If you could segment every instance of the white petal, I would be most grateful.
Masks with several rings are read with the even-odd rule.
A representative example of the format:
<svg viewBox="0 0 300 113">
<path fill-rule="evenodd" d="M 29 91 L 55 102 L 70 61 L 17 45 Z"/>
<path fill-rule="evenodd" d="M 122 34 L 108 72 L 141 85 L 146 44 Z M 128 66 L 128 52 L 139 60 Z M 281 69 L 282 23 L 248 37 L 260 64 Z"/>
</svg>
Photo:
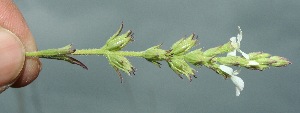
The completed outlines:
<svg viewBox="0 0 300 113">
<path fill-rule="evenodd" d="M 239 96 L 240 95 L 240 91 L 236 86 L 236 96 Z"/>
<path fill-rule="evenodd" d="M 242 40 L 242 36 L 243 35 L 239 34 L 237 36 L 237 43 L 240 43 Z"/>
<path fill-rule="evenodd" d="M 248 54 L 245 53 L 239 49 L 237 51 L 241 53 L 243 57 L 247 58 L 245 59 L 250 59 Z"/>
<path fill-rule="evenodd" d="M 242 91 L 244 87 L 244 83 L 242 79 L 240 77 L 236 76 L 231 76 L 231 79 L 234 84 L 239 91 Z"/>
<path fill-rule="evenodd" d="M 233 69 L 230 67 L 224 65 L 220 65 L 219 68 L 224 72 L 232 76 L 234 76 L 233 73 Z"/>
<path fill-rule="evenodd" d="M 250 60 L 247 65 L 254 66 L 260 65 L 259 64 L 259 63 L 253 60 Z"/>
<path fill-rule="evenodd" d="M 236 37 L 232 37 L 231 36 L 230 41 L 236 43 L 237 41 L 236 42 Z"/>
<path fill-rule="evenodd" d="M 236 40 L 236 37 L 232 37 L 231 39 L 230 37 L 231 44 L 235 49 L 239 48 L 239 45 Z"/>
<path fill-rule="evenodd" d="M 237 36 L 237 41 L 238 39 L 237 43 L 240 43 L 242 39 L 242 31 L 240 27 L 241 26 L 238 26 L 239 32 L 239 34 Z"/>
<path fill-rule="evenodd" d="M 236 50 L 235 50 L 231 52 L 229 52 L 228 51 L 227 56 L 236 56 Z"/>
</svg>

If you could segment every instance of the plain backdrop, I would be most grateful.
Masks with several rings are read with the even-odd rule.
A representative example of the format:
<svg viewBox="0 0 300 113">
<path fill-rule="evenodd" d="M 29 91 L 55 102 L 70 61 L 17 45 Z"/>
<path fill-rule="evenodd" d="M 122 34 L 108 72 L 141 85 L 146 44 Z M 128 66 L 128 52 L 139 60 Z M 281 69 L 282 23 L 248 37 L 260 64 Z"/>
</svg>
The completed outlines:
<svg viewBox="0 0 300 113">
<path fill-rule="evenodd" d="M 103 56 L 75 56 L 89 67 L 88 71 L 76 65 L 72 65 L 66 62 L 42 59 L 43 68 L 38 78 L 30 85 L 20 89 L 9 89 L 0 95 L 0 113 L 112 113 L 195 113 L 199 112 L 210 113 L 224 112 L 233 113 L 297 113 L 300 109 L 299 68 L 300 44 L 300 20 L 300 2 L 296 0 L 199 0 L 132 0 L 128 1 L 124 0 L 85 0 L 22 0 L 15 1 L 23 14 L 35 38 L 39 49 L 58 48 L 72 43 L 76 49 L 93 48 L 98 48 L 103 46 L 108 38 L 115 33 L 123 20 L 125 26 L 124 31 L 130 30 L 134 32 L 135 41 L 127 45 L 124 50 L 141 51 L 158 44 L 163 43 L 162 49 L 169 49 L 171 45 L 182 37 L 194 33 L 198 35 L 200 44 L 194 48 L 201 48 L 208 49 L 228 42 L 230 37 L 237 35 L 238 31 L 237 26 L 241 26 L 243 33 L 241 49 L 246 53 L 261 51 L 288 58 L 293 64 L 282 68 L 271 68 L 262 72 L 243 69 L 239 75 L 245 82 L 245 87 L 240 96 L 236 97 L 233 83 L 229 80 L 224 80 L 221 76 L 206 68 L 197 68 L 197 78 L 190 82 L 186 79 L 180 79 L 168 66 L 164 61 L 161 69 L 143 59 L 139 58 L 128 58 L 137 69 L 136 76 L 130 77 L 123 73 L 124 83 L 121 84 L 116 73 Z"/>
</svg>

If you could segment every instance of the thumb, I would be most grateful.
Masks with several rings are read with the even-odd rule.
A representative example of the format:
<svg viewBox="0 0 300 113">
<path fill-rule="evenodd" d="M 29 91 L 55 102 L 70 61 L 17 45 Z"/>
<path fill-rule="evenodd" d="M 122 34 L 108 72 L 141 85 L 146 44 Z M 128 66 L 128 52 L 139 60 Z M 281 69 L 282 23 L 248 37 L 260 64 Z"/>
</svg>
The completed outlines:
<svg viewBox="0 0 300 113">
<path fill-rule="evenodd" d="M 0 93 L 4 90 L 11 84 L 16 80 L 21 70 L 22 70 L 25 59 L 25 51 L 23 46 L 21 42 L 18 37 L 8 30 L 1 27 L 0 28 Z"/>
</svg>

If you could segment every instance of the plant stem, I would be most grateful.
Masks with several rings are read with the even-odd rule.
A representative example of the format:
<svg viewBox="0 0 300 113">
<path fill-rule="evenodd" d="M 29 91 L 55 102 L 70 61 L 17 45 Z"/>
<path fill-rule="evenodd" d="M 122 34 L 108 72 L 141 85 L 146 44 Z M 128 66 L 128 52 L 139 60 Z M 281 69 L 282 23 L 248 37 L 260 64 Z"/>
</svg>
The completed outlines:
<svg viewBox="0 0 300 113">
<path fill-rule="evenodd" d="M 82 50 L 77 50 L 73 53 L 71 53 L 69 54 L 76 55 L 109 55 L 109 54 L 125 56 L 134 57 L 142 57 L 144 53 L 143 51 L 139 52 L 131 51 L 110 51 L 102 49 L 80 49 Z M 43 51 L 45 50 L 41 51 L 31 52 L 26 52 L 25 56 L 26 55 L 28 57 L 38 57 L 43 58 L 48 57 L 61 55 L 61 53 L 54 49 L 51 49 L 51 51 Z"/>
<path fill-rule="evenodd" d="M 127 51 L 110 51 L 102 49 L 80 49 L 82 50 L 77 50 L 73 53 L 71 54 L 74 55 L 107 55 L 111 54 L 116 55 L 126 56 L 133 57 L 142 57 L 144 53 L 144 52 Z"/>
</svg>

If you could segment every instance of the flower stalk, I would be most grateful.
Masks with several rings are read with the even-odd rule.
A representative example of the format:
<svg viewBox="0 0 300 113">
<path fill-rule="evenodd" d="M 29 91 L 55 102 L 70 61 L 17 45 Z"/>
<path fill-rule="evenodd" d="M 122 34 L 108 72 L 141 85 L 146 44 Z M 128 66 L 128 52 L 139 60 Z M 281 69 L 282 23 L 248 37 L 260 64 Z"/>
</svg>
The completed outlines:
<svg viewBox="0 0 300 113">
<path fill-rule="evenodd" d="M 243 34 L 239 26 L 239 34 L 235 37 L 230 38 L 229 42 L 219 46 L 208 49 L 204 51 L 201 48 L 190 51 L 196 44 L 198 40 L 196 34 L 191 34 L 190 36 L 181 38 L 180 40 L 176 42 L 167 50 L 161 49 L 162 44 L 151 47 L 143 51 L 121 51 L 128 43 L 133 41 L 133 34 L 130 30 L 123 34 L 121 34 L 123 27 L 123 22 L 120 27 L 115 34 L 107 40 L 106 44 L 100 48 L 92 49 L 72 49 L 72 45 L 68 45 L 64 47 L 56 49 L 50 49 L 32 52 L 26 52 L 26 57 L 37 57 L 41 58 L 61 60 L 66 61 L 70 63 L 79 65 L 85 69 L 89 69 L 83 63 L 79 61 L 72 57 L 76 55 L 101 55 L 105 56 L 108 60 L 109 64 L 115 69 L 122 83 L 123 78 L 120 72 L 120 70 L 124 72 L 130 76 L 133 74 L 134 76 L 135 69 L 128 59 L 125 57 L 136 57 L 143 58 L 152 63 L 160 67 L 162 61 L 166 61 L 171 69 L 182 79 L 182 75 L 186 76 L 189 81 L 191 81 L 192 77 L 196 78 L 196 70 L 189 65 L 193 65 L 199 67 L 204 66 L 214 71 L 219 74 L 225 78 L 231 78 L 236 87 L 236 95 L 239 96 L 244 87 L 244 81 L 240 77 L 236 76 L 241 71 L 234 71 L 230 66 L 236 66 L 236 67 L 262 71 L 271 67 L 283 67 L 292 63 L 285 58 L 277 56 L 273 56 L 269 53 L 257 52 L 253 52 L 248 54 L 244 52 L 240 49 L 241 45 L 242 35 Z M 237 56 L 237 52 L 241 53 L 242 56 Z"/>
</svg>

